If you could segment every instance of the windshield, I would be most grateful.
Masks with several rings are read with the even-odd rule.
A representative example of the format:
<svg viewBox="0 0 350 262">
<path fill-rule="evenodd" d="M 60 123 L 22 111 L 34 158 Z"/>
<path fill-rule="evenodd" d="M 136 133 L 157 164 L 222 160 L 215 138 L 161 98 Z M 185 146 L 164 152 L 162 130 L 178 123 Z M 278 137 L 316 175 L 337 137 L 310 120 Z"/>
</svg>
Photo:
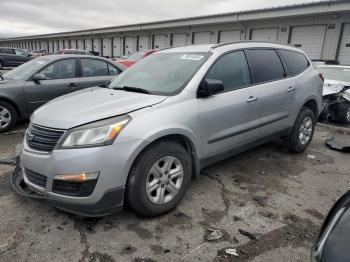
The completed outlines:
<svg viewBox="0 0 350 262">
<path fill-rule="evenodd" d="M 144 52 L 140 53 L 135 53 L 127 57 L 127 60 L 133 60 L 137 61 L 141 59 L 143 57 L 144 53 Z"/>
<path fill-rule="evenodd" d="M 337 68 L 333 68 L 319 67 L 318 69 L 322 74 L 325 79 L 332 80 L 340 81 L 345 82 L 350 82 L 350 68 L 340 68 L 342 67 Z"/>
<path fill-rule="evenodd" d="M 209 57 L 210 53 L 197 53 L 156 53 L 141 60 L 132 67 L 128 69 L 112 81 L 109 87 L 112 88 L 121 88 L 126 87 L 141 88 L 153 94 L 166 95 L 173 95 L 183 88 L 191 78 Z"/>
<path fill-rule="evenodd" d="M 19 80 L 27 80 L 32 74 L 36 72 L 46 64 L 50 62 L 50 60 L 43 58 L 36 58 L 38 59 L 31 60 L 19 66 L 4 74 L 4 78 Z"/>
</svg>

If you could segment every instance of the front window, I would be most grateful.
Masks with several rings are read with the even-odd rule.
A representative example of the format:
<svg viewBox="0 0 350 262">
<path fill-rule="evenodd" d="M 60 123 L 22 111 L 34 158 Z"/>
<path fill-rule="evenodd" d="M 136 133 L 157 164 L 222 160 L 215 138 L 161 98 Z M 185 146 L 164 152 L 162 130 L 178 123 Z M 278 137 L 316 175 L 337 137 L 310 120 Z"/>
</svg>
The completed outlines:
<svg viewBox="0 0 350 262">
<path fill-rule="evenodd" d="M 45 75 L 45 76 L 48 80 L 55 79 L 65 79 L 72 78 L 76 77 L 76 73 L 75 71 L 76 67 L 75 63 L 75 59 L 65 59 L 53 63 L 47 67 L 43 69 L 40 73 Z"/>
<path fill-rule="evenodd" d="M 110 88 L 122 88 L 127 87 L 140 88 L 145 90 L 152 94 L 163 95 L 173 95 L 183 88 L 204 63 L 210 55 L 208 52 L 204 53 L 184 53 L 156 53 L 143 59 L 124 72 L 118 77 L 114 79 L 110 85 Z"/>
<path fill-rule="evenodd" d="M 36 72 L 41 68 L 50 62 L 50 60 L 43 58 L 38 58 L 33 60 L 32 60 L 21 65 L 9 71 L 5 74 L 3 75 L 5 78 L 17 80 L 26 80 L 29 78 Z"/>
<path fill-rule="evenodd" d="M 16 55 L 23 56 L 27 56 L 27 53 L 24 51 L 19 49 L 15 49 L 15 51 Z"/>
<path fill-rule="evenodd" d="M 340 81 L 345 82 L 350 82 L 350 68 L 340 68 L 342 67 L 337 68 L 333 68 L 319 67 L 318 69 L 322 74 L 325 79 L 332 80 Z"/>
</svg>

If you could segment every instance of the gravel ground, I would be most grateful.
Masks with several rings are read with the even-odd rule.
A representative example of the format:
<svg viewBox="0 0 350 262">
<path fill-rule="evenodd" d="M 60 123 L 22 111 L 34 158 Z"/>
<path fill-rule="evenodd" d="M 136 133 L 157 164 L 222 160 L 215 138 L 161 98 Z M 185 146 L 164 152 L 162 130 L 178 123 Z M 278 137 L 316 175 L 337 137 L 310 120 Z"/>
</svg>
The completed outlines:
<svg viewBox="0 0 350 262">
<path fill-rule="evenodd" d="M 313 142 L 304 154 L 290 154 L 278 141 L 260 147 L 224 161 L 203 170 L 200 179 L 192 181 L 185 198 L 176 210 L 157 218 L 147 219 L 139 216 L 129 210 L 101 218 L 83 218 L 60 211 L 44 203 L 19 197 L 10 189 L 8 178 L 15 166 L 0 164 L 0 261 L 178 261 L 285 261 L 309 261 L 309 251 L 318 229 L 332 204 L 349 188 L 349 174 L 350 168 L 349 155 L 330 150 L 324 144 L 325 139 L 339 133 L 350 135 L 350 129 L 324 125 L 318 125 Z M 4 159 L 18 154 L 26 123 L 22 123 L 15 131 L 6 135 L 0 135 L 0 159 Z M 226 255 L 226 248 L 236 248 L 239 257 Z"/>
</svg>

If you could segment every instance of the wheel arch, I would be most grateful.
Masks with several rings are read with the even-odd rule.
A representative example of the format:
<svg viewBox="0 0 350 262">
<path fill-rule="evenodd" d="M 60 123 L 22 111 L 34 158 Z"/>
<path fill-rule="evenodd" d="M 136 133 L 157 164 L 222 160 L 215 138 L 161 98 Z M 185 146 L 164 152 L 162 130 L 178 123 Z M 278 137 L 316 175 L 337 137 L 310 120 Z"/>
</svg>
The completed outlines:
<svg viewBox="0 0 350 262">
<path fill-rule="evenodd" d="M 302 108 L 304 107 L 309 108 L 314 114 L 317 121 L 320 112 L 319 111 L 318 103 L 317 103 L 316 99 L 312 98 L 310 98 L 305 101 L 304 102 L 302 106 Z"/>
<path fill-rule="evenodd" d="M 19 108 L 17 104 L 15 103 L 10 99 L 6 97 L 0 96 L 0 101 L 3 101 L 8 103 L 14 107 L 16 111 L 18 118 L 22 118 L 23 114 L 22 116 L 22 113 Z"/>
<path fill-rule="evenodd" d="M 198 145 L 190 135 L 184 133 L 178 130 L 178 132 L 172 132 L 162 133 L 164 132 L 154 134 L 148 138 L 142 141 L 138 147 L 134 151 L 134 153 L 127 166 L 127 170 L 126 171 L 127 175 L 126 182 L 128 178 L 131 170 L 135 162 L 142 153 L 150 146 L 160 141 L 165 140 L 169 140 L 177 142 L 183 146 L 189 153 L 191 157 L 192 169 L 192 177 L 197 178 L 199 177 L 200 171 L 199 150 Z"/>
</svg>

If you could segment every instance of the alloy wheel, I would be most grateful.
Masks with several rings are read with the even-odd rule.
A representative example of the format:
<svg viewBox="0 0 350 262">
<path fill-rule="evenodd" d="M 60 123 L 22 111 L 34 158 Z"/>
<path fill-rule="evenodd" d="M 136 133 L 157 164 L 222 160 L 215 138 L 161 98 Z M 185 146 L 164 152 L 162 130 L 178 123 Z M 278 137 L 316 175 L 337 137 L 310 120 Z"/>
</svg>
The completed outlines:
<svg viewBox="0 0 350 262">
<path fill-rule="evenodd" d="M 154 204 L 160 205 L 168 202 L 175 198 L 181 188 L 183 181 L 184 176 L 184 172 L 183 167 L 179 159 L 173 156 L 167 156 L 161 158 L 154 163 L 149 172 L 146 178 L 146 182 L 145 186 L 146 194 L 149 200 Z"/>
<path fill-rule="evenodd" d="M 7 108 L 0 106 L 0 129 L 3 129 L 7 127 L 11 122 L 11 114 L 9 110 Z"/>
<path fill-rule="evenodd" d="M 305 117 L 300 126 L 299 131 L 299 140 L 302 145 L 306 145 L 309 141 L 311 137 L 313 129 L 313 122 L 311 118 L 309 117 Z"/>
</svg>

